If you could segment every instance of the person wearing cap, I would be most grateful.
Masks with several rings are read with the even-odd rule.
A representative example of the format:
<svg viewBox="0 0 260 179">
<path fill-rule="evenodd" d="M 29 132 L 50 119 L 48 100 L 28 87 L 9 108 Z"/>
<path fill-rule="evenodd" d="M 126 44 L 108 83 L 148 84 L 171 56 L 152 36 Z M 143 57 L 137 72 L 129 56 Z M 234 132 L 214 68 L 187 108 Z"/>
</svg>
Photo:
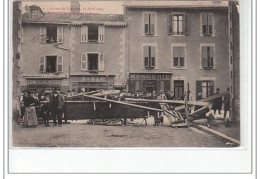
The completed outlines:
<svg viewBox="0 0 260 179">
<path fill-rule="evenodd" d="M 55 89 L 53 93 L 50 97 L 50 102 L 51 114 L 53 121 L 55 127 L 57 125 L 56 120 L 57 119 L 58 119 L 58 123 L 61 128 L 62 124 L 62 108 L 64 103 L 64 99 L 63 98 L 59 93 L 57 89 Z"/>
<path fill-rule="evenodd" d="M 29 96 L 24 99 L 25 113 L 24 115 L 23 126 L 28 127 L 34 127 L 38 125 L 37 117 L 36 115 L 35 104 L 35 100 L 32 94 L 28 90 L 27 93 Z"/>
</svg>

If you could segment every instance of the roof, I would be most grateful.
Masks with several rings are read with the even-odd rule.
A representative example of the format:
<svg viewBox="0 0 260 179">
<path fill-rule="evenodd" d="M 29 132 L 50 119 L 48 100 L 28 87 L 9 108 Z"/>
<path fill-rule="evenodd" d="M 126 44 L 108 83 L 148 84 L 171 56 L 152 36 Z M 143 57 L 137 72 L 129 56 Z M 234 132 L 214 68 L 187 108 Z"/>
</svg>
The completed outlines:
<svg viewBox="0 0 260 179">
<path fill-rule="evenodd" d="M 138 1 L 140 2 L 134 1 L 129 1 L 125 2 L 124 6 L 128 8 L 227 8 L 228 6 L 228 1 L 215 0 L 207 1 L 182 1 L 175 0 L 171 1 Z"/>
<path fill-rule="evenodd" d="M 123 26 L 127 25 L 126 21 L 124 19 L 124 15 L 122 14 L 76 14 L 55 12 L 49 13 L 51 12 L 45 12 L 45 15 L 40 16 L 36 18 L 31 18 L 29 12 L 22 14 L 22 19 L 23 23 L 49 23 L 58 24 L 56 23 L 62 24 L 66 24 L 79 25 L 89 23 L 94 23 L 99 24 L 101 23 L 107 26 Z"/>
</svg>

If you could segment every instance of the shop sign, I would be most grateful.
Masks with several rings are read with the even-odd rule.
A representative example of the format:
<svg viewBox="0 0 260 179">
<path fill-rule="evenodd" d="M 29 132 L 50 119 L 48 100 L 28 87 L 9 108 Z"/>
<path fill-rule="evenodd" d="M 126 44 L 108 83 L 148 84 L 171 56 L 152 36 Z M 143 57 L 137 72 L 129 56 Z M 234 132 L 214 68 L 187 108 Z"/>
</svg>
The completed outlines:
<svg viewBox="0 0 260 179">
<path fill-rule="evenodd" d="M 49 86 L 56 85 L 54 86 L 58 85 L 61 85 L 61 80 L 52 80 L 42 79 L 44 80 L 40 79 L 29 79 L 28 81 L 27 79 L 27 84 L 30 85 L 51 85 Z"/>
<path fill-rule="evenodd" d="M 158 80 L 156 79 L 165 80 L 169 80 L 171 79 L 171 75 L 165 74 L 130 74 L 130 79 L 136 79 L 147 80 L 145 79 L 152 80 L 150 79 Z"/>
</svg>

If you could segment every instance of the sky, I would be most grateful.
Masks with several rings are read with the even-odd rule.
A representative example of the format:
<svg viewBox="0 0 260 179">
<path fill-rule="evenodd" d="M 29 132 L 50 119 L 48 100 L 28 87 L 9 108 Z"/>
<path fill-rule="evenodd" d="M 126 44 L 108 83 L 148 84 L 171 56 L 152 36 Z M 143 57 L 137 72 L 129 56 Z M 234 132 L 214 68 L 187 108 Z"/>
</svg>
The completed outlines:
<svg viewBox="0 0 260 179">
<path fill-rule="evenodd" d="M 110 14 L 123 14 L 123 8 L 122 6 L 124 2 L 122 1 L 80 1 L 81 12 L 84 13 L 91 13 Z M 27 4 L 28 6 L 33 5 L 37 5 L 41 7 L 44 12 L 64 12 L 69 13 L 70 11 L 70 1 L 52 1 L 32 2 L 34 1 L 27 2 L 23 1 L 22 4 L 23 9 L 23 13 L 25 12 L 25 8 L 24 8 Z"/>
</svg>

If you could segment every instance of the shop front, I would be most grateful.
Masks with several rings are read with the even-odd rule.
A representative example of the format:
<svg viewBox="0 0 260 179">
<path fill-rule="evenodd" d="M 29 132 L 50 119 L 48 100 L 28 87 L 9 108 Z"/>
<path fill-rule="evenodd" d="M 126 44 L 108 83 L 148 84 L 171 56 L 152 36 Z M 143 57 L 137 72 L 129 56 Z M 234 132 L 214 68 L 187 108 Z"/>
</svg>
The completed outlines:
<svg viewBox="0 0 260 179">
<path fill-rule="evenodd" d="M 87 75 L 85 76 L 81 75 L 75 76 L 77 75 L 73 75 L 72 77 L 71 75 L 71 89 L 76 91 L 89 92 L 99 90 L 101 89 L 106 90 L 110 90 L 114 89 L 114 75 Z"/>
<path fill-rule="evenodd" d="M 129 91 L 144 91 L 152 93 L 154 90 L 158 95 L 160 91 L 161 90 L 165 92 L 168 90 L 170 90 L 170 87 L 171 73 L 130 73 L 129 76 Z"/>
<path fill-rule="evenodd" d="M 69 87 L 63 87 L 62 84 L 62 79 L 60 78 L 53 79 L 47 78 L 28 78 L 26 79 L 27 83 L 27 87 L 25 88 L 31 92 L 36 93 L 34 92 L 49 94 L 47 93 L 52 93 L 54 89 L 65 90 Z"/>
</svg>

